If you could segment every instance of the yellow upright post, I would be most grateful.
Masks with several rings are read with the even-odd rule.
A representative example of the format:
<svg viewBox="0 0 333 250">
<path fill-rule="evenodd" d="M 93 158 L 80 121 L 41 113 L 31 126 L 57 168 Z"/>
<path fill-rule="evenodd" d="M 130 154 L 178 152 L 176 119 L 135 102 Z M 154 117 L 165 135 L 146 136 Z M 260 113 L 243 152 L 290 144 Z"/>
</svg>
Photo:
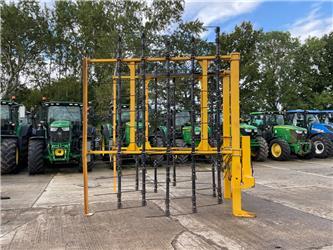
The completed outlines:
<svg viewBox="0 0 333 250">
<path fill-rule="evenodd" d="M 83 99 L 82 118 L 83 124 L 82 131 L 83 129 L 82 148 L 82 164 L 83 172 L 84 192 L 84 214 L 87 216 L 92 215 L 89 213 L 88 200 L 88 179 L 87 158 L 87 144 L 88 122 L 88 114 L 87 116 L 88 110 L 88 58 L 85 57 L 83 60 L 83 74 L 82 78 L 83 82 L 83 87 L 82 91 L 83 95 Z"/>
<path fill-rule="evenodd" d="M 239 95 L 239 71 L 240 53 L 232 53 L 231 56 L 230 69 L 231 73 L 230 77 L 231 83 L 231 118 L 232 148 L 232 164 L 231 171 L 232 179 L 231 177 L 232 200 L 232 205 L 233 215 L 241 217 L 252 217 L 255 215 L 242 209 L 241 196 L 241 180 L 242 176 L 241 169 L 241 160 L 240 137 L 240 128 Z"/>
<path fill-rule="evenodd" d="M 201 89 L 201 139 L 200 143 L 198 147 L 198 150 L 209 150 L 208 135 L 208 60 L 203 60 L 200 64 L 202 68 Z"/>
<path fill-rule="evenodd" d="M 225 74 L 223 77 L 223 148 L 227 148 L 231 146 L 230 139 L 230 87 L 230 78 L 229 74 Z M 230 199 L 231 197 L 231 182 L 229 178 L 231 176 L 230 169 L 225 168 L 224 175 L 224 198 L 226 199 Z M 228 157 L 224 157 L 224 160 L 227 160 Z"/>
<path fill-rule="evenodd" d="M 254 186 L 255 184 L 255 180 L 253 176 L 252 177 L 251 158 L 251 151 L 250 140 L 250 136 L 243 136 L 241 137 L 242 139 L 242 184 L 241 188 L 244 189 L 250 188 Z"/>
<path fill-rule="evenodd" d="M 136 98 L 135 89 L 136 85 L 135 78 L 135 62 L 131 62 L 129 63 L 130 75 L 130 143 L 128 146 L 128 150 L 136 150 L 137 147 L 136 142 L 136 138 L 135 134 L 136 128 L 136 111 L 135 113 L 136 107 Z"/>
</svg>

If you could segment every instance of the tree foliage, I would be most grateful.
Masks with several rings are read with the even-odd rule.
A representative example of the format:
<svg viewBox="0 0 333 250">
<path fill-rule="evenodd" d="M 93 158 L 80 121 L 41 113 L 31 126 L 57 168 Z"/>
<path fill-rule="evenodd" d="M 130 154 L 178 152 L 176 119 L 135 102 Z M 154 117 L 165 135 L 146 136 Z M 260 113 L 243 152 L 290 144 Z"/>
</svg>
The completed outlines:
<svg viewBox="0 0 333 250">
<path fill-rule="evenodd" d="M 11 95 L 17 95 L 19 100 L 29 107 L 36 105 L 44 94 L 51 99 L 81 101 L 81 69 L 82 57 L 86 55 L 97 58 L 116 57 L 118 35 L 121 36 L 122 56 L 141 56 L 140 38 L 143 31 L 146 35 L 147 43 L 146 56 L 164 55 L 166 51 L 165 42 L 171 40 L 171 55 L 189 55 L 191 51 L 191 38 L 195 36 L 196 55 L 215 54 L 215 43 L 201 38 L 203 32 L 207 32 L 201 22 L 197 20 L 186 22 L 182 19 L 184 8 L 184 0 L 172 0 L 166 1 L 156 0 L 147 2 L 143 0 L 127 1 L 76 1 L 58 1 L 50 8 L 33 1 L 21 1 L 14 3 L 1 2 L 1 96 L 6 99 Z M 298 108 L 332 108 L 333 98 L 333 32 L 320 38 L 310 38 L 302 43 L 288 32 L 265 32 L 261 29 L 255 29 L 249 21 L 236 26 L 231 33 L 222 33 L 220 38 L 222 54 L 227 54 L 236 51 L 241 52 L 241 108 L 244 113 L 256 110 L 268 110 Z M 112 76 L 114 72 L 114 65 L 91 66 L 90 93 L 96 110 L 101 113 L 108 109 L 112 96 Z M 189 88 L 184 87 L 187 79 L 179 79 L 184 83 L 177 86 L 176 95 L 181 107 L 187 108 L 187 101 L 189 97 Z M 175 71 L 186 71 L 188 65 L 179 63 L 172 66 Z M 165 89 L 166 81 L 161 81 L 159 90 L 162 97 L 166 95 Z M 163 65 L 149 64 L 148 67 L 151 72 L 155 67 L 163 71 Z"/>
</svg>

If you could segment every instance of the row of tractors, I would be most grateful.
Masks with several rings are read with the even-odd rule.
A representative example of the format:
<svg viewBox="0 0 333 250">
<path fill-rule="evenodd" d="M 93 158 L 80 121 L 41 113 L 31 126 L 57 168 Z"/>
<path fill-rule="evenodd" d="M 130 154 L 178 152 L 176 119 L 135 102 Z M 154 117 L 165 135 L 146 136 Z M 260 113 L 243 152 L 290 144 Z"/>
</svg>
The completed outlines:
<svg viewBox="0 0 333 250">
<path fill-rule="evenodd" d="M 250 136 L 251 140 L 251 146 L 252 160 L 257 161 L 265 161 L 268 157 L 274 160 L 285 161 L 290 159 L 294 155 L 301 159 L 322 158 L 333 156 L 333 110 L 327 110 L 323 111 L 315 110 L 292 110 L 285 112 L 255 112 L 244 116 L 240 128 L 242 136 Z M 159 119 L 158 124 L 151 124 L 149 135 L 149 140 L 152 146 L 165 147 L 168 135 L 172 134 L 171 143 L 177 147 L 190 147 L 192 141 L 190 119 L 190 111 L 178 111 L 171 115 L 172 119 L 171 128 L 174 129 L 174 133 L 168 133 L 166 123 L 166 119 Z M 129 145 L 129 131 L 130 125 L 128 120 L 130 111 L 127 106 L 122 109 L 123 115 L 122 122 L 124 129 L 123 146 Z M 110 145 L 112 137 L 112 128 L 111 124 L 105 124 L 101 126 L 102 136 L 101 141 L 104 148 Z M 197 146 L 201 141 L 200 120 L 195 127 L 195 142 Z M 208 127 L 209 142 L 213 147 L 216 142 L 214 128 Z M 176 161 L 180 163 L 184 163 L 188 161 L 191 155 L 176 155 Z M 159 161 L 163 161 L 163 157 L 159 157 Z M 212 117 L 213 113 L 208 115 Z M 141 125 L 139 122 L 139 130 Z"/>
<path fill-rule="evenodd" d="M 26 112 L 24 105 L 18 103 L 14 100 L 8 101 L 1 100 L 1 174 L 18 173 L 22 167 L 27 166 L 29 174 L 38 174 L 43 173 L 48 165 L 65 164 L 75 165 L 82 172 L 81 150 L 82 138 L 82 104 L 76 102 L 42 101 L 39 107 L 32 113 Z M 333 155 L 333 110 L 322 111 L 316 110 L 292 110 L 285 112 L 255 112 L 243 117 L 241 125 L 241 135 L 251 136 L 251 144 L 252 160 L 257 161 L 264 161 L 269 157 L 275 160 L 289 160 L 293 154 L 302 159 L 309 159 L 314 157 L 325 158 Z M 192 141 L 189 111 L 172 111 L 171 120 L 172 133 L 168 133 L 166 123 L 167 119 L 166 114 L 159 114 L 158 119 L 154 119 L 154 123 L 149 123 L 149 141 L 152 146 L 162 147 L 167 145 L 167 135 L 172 134 L 171 143 L 177 147 L 190 147 Z M 106 121 L 96 129 L 92 126 L 88 126 L 88 148 L 105 150 L 111 147 L 113 139 L 113 130 L 111 121 Z M 124 105 L 122 109 L 121 122 L 122 145 L 126 147 L 130 142 L 129 106 Z M 209 143 L 213 146 L 216 142 L 214 130 L 214 114 L 208 114 L 211 120 L 209 130 Z M 195 127 L 195 144 L 199 144 L 201 139 L 200 120 Z M 161 164 L 164 159 L 164 155 L 155 155 L 149 159 L 151 163 Z M 191 155 L 177 155 L 175 161 L 179 163 L 186 163 Z M 92 170 L 96 157 L 88 156 L 88 171 Z M 138 136 L 142 132 L 143 125 L 139 118 L 137 124 Z M 102 155 L 103 160 L 110 160 L 109 155 Z M 205 159 L 211 161 L 210 156 Z M 140 135 L 137 142 L 140 144 Z"/>
</svg>

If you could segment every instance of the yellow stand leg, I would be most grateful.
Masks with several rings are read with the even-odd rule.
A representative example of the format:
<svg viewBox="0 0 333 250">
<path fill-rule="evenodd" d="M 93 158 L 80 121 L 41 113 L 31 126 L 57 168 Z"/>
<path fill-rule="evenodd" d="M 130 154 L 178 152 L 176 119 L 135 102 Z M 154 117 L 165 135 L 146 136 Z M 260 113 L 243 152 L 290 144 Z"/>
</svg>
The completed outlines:
<svg viewBox="0 0 333 250">
<path fill-rule="evenodd" d="M 230 74 L 230 84 L 231 118 L 231 133 L 232 137 L 231 142 L 232 150 L 231 173 L 232 177 L 231 180 L 232 202 L 232 211 L 234 216 L 241 217 L 255 217 L 255 214 L 249 212 L 242 209 L 241 195 L 242 183 L 242 166 L 241 162 L 240 133 L 240 125 L 239 98 L 239 69 L 240 53 L 231 53 Z M 246 157 L 248 157 L 250 153 L 245 152 Z M 248 148 L 244 151 L 251 149 Z"/>
</svg>

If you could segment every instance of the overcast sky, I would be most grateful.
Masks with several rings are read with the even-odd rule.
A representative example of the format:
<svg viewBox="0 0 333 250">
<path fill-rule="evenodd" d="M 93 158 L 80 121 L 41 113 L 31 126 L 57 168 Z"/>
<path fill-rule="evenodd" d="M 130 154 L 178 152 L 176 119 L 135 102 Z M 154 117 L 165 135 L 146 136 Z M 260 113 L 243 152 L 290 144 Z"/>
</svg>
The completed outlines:
<svg viewBox="0 0 333 250">
<path fill-rule="evenodd" d="M 193 20 L 198 19 L 208 26 L 220 26 L 222 31 L 228 32 L 232 31 L 235 25 L 239 24 L 243 21 L 250 21 L 254 24 L 256 28 L 262 28 L 266 31 L 278 30 L 281 31 L 290 31 L 295 36 L 299 37 L 303 40 L 309 36 L 321 36 L 333 31 L 333 1 L 283 1 L 250 1 L 244 0 L 240 1 L 210 0 L 205 1 L 191 0 L 187 0 L 185 6 L 185 11 L 183 16 L 185 20 Z M 203 37 L 210 39 L 213 31 L 211 28 L 211 32 L 206 32 Z"/>
</svg>

